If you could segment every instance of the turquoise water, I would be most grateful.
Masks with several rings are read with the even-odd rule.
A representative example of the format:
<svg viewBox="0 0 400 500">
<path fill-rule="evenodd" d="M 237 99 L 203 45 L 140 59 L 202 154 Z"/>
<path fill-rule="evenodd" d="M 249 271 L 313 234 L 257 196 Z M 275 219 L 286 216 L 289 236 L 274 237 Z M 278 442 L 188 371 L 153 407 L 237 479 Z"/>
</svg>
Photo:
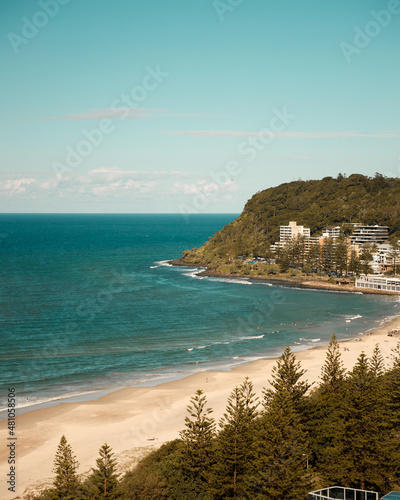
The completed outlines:
<svg viewBox="0 0 400 500">
<path fill-rule="evenodd" d="M 199 246 L 218 230 L 235 218 L 236 214 L 196 215 L 185 218 L 179 215 L 4 215 L 0 216 L 0 312 L 0 381 L 2 395 L 11 387 L 16 387 L 18 404 L 25 406 L 67 396 L 87 394 L 93 391 L 151 383 L 217 367 L 225 369 L 263 357 L 276 357 L 288 343 L 296 350 L 328 343 L 333 331 L 341 339 L 350 338 L 361 332 L 378 327 L 383 318 L 400 313 L 398 298 L 284 288 L 267 283 L 198 277 L 196 268 L 170 267 L 166 261 L 180 256 L 184 249 Z"/>
</svg>

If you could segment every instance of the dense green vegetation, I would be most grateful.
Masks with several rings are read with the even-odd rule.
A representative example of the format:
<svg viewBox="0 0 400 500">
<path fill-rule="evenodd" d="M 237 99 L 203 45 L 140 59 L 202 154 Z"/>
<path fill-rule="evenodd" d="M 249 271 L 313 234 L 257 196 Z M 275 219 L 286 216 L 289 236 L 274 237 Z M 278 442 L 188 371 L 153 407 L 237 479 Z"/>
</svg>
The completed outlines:
<svg viewBox="0 0 400 500">
<path fill-rule="evenodd" d="M 387 178 L 377 173 L 373 179 L 356 173 L 347 178 L 340 174 L 337 178 L 327 177 L 321 180 L 295 181 L 264 190 L 254 195 L 246 204 L 242 213 L 237 219 L 217 233 L 200 248 L 184 252 L 183 258 L 191 263 L 206 265 L 214 269 L 230 263 L 239 256 L 250 256 L 270 257 L 269 245 L 279 240 L 279 226 L 294 221 L 311 229 L 311 236 L 320 234 L 323 228 L 329 225 L 341 225 L 345 233 L 348 229 L 348 223 L 353 222 L 375 225 L 388 225 L 390 236 L 400 238 L 400 178 Z"/>
<path fill-rule="evenodd" d="M 311 387 L 304 379 L 305 373 L 289 347 L 285 349 L 273 370 L 271 380 L 259 399 L 254 392 L 252 384 L 247 378 L 239 387 L 234 388 L 228 400 L 225 413 L 217 426 L 202 390 L 196 391 L 187 408 L 188 413 L 179 439 L 165 444 L 142 460 L 135 468 L 119 479 L 110 448 L 106 444 L 101 448 L 97 466 L 85 481 L 80 481 L 76 474 L 77 462 L 63 435 L 56 455 L 54 487 L 33 498 L 37 500 L 70 499 L 205 500 L 239 499 L 304 500 L 310 490 L 333 484 L 383 492 L 396 488 L 400 483 L 400 341 L 393 351 L 391 367 L 385 372 L 383 358 L 377 345 L 370 360 L 362 353 L 352 371 L 346 373 L 342 364 L 339 344 L 333 334 L 321 373 L 319 386 Z"/>
</svg>

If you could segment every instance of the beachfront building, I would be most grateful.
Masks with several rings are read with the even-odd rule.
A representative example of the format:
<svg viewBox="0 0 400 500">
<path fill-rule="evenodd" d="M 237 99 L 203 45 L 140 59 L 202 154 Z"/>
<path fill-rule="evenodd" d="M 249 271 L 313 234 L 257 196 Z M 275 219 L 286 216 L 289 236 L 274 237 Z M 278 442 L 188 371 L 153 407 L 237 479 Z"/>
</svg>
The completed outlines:
<svg viewBox="0 0 400 500">
<path fill-rule="evenodd" d="M 371 275 L 367 275 L 356 278 L 355 287 L 362 289 L 372 289 L 379 290 L 396 292 L 400 292 L 400 278 L 392 277 L 392 278 L 381 276 Z"/>
<path fill-rule="evenodd" d="M 389 243 L 388 226 L 382 226 L 376 225 L 372 226 L 364 225 L 355 225 L 351 238 L 351 243 L 361 245 L 365 243 L 378 244 Z"/>
<path fill-rule="evenodd" d="M 365 490 L 356 489 L 339 486 L 333 486 L 318 490 L 308 493 L 308 500 L 329 500 L 333 499 L 356 500 L 378 500 L 380 495 L 376 492 Z"/>
<path fill-rule="evenodd" d="M 302 225 L 298 226 L 296 221 L 290 221 L 287 226 L 280 226 L 280 244 L 284 244 L 289 241 L 298 236 L 303 236 L 307 241 L 310 237 L 310 229 Z"/>
<path fill-rule="evenodd" d="M 308 500 L 329 500 L 333 499 L 352 500 L 378 500 L 380 496 L 378 492 L 357 489 L 338 486 L 332 486 L 308 493 Z M 400 492 L 393 491 L 381 497 L 381 500 L 400 500 Z"/>
</svg>

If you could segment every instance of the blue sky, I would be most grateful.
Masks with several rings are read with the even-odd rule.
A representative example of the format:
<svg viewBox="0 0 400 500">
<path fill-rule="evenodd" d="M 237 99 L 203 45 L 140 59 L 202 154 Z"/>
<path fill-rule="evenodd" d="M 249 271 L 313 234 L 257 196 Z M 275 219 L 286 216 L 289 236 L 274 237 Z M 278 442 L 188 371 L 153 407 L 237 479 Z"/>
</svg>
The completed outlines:
<svg viewBox="0 0 400 500">
<path fill-rule="evenodd" d="M 255 192 L 285 182 L 354 173 L 400 175 L 400 67 L 397 60 L 400 43 L 400 1 L 340 0 L 335 2 L 280 0 L 145 0 L 41 0 L 4 0 L 0 6 L 0 55 L 2 63 L 0 131 L 3 141 L 0 169 L 0 212 L 240 212 L 246 202 Z"/>
</svg>

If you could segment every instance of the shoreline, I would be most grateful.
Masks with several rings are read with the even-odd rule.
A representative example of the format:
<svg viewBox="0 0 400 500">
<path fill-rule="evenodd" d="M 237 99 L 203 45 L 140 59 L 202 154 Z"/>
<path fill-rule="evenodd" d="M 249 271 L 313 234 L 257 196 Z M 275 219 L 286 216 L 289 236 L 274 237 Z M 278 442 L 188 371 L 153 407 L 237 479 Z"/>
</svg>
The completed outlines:
<svg viewBox="0 0 400 500">
<path fill-rule="evenodd" d="M 91 401 L 65 402 L 49 407 L 17 414 L 16 424 L 17 448 L 17 491 L 9 495 L 7 491 L 0 492 L 1 498 L 11 499 L 33 490 L 53 479 L 52 469 L 55 452 L 62 434 L 66 437 L 80 463 L 79 473 L 88 473 L 95 464 L 99 448 L 106 441 L 113 449 L 121 472 L 125 472 L 148 452 L 167 441 L 179 438 L 179 431 L 183 429 L 187 404 L 197 389 L 202 389 L 207 396 L 208 406 L 214 409 L 213 416 L 217 422 L 225 410 L 226 402 L 230 392 L 248 376 L 253 383 L 257 396 L 261 397 L 262 388 L 267 386 L 277 358 L 265 358 L 245 363 L 226 371 L 213 370 L 198 372 L 179 379 L 165 382 L 152 386 L 118 389 Z M 369 333 L 359 334 L 356 338 L 340 341 L 342 360 L 346 369 L 351 370 L 362 350 L 369 358 L 378 342 L 387 367 L 391 365 L 390 360 L 391 351 L 400 340 L 400 333 L 392 336 L 387 335 L 388 331 L 400 328 L 400 315 Z M 295 351 L 296 359 L 306 371 L 304 378 L 311 382 L 318 382 L 321 367 L 325 361 L 326 345 Z M 5 479 L 8 468 L 4 444 L 0 453 L 0 477 Z M 0 426 L 1 443 L 7 443 L 7 421 L 1 421 Z"/>
<path fill-rule="evenodd" d="M 181 258 L 168 261 L 172 266 L 179 267 L 203 267 L 206 269 L 198 273 L 198 276 L 209 277 L 231 278 L 249 280 L 262 281 L 290 288 L 300 288 L 316 290 L 320 290 L 337 291 L 349 293 L 370 294 L 377 295 L 400 296 L 400 292 L 381 290 L 362 288 L 358 288 L 352 285 L 331 284 L 326 281 L 315 279 L 311 276 L 306 276 L 296 277 L 286 276 L 272 277 L 269 275 L 251 275 L 232 273 L 223 273 L 210 269 L 203 265 L 186 262 Z"/>
</svg>

